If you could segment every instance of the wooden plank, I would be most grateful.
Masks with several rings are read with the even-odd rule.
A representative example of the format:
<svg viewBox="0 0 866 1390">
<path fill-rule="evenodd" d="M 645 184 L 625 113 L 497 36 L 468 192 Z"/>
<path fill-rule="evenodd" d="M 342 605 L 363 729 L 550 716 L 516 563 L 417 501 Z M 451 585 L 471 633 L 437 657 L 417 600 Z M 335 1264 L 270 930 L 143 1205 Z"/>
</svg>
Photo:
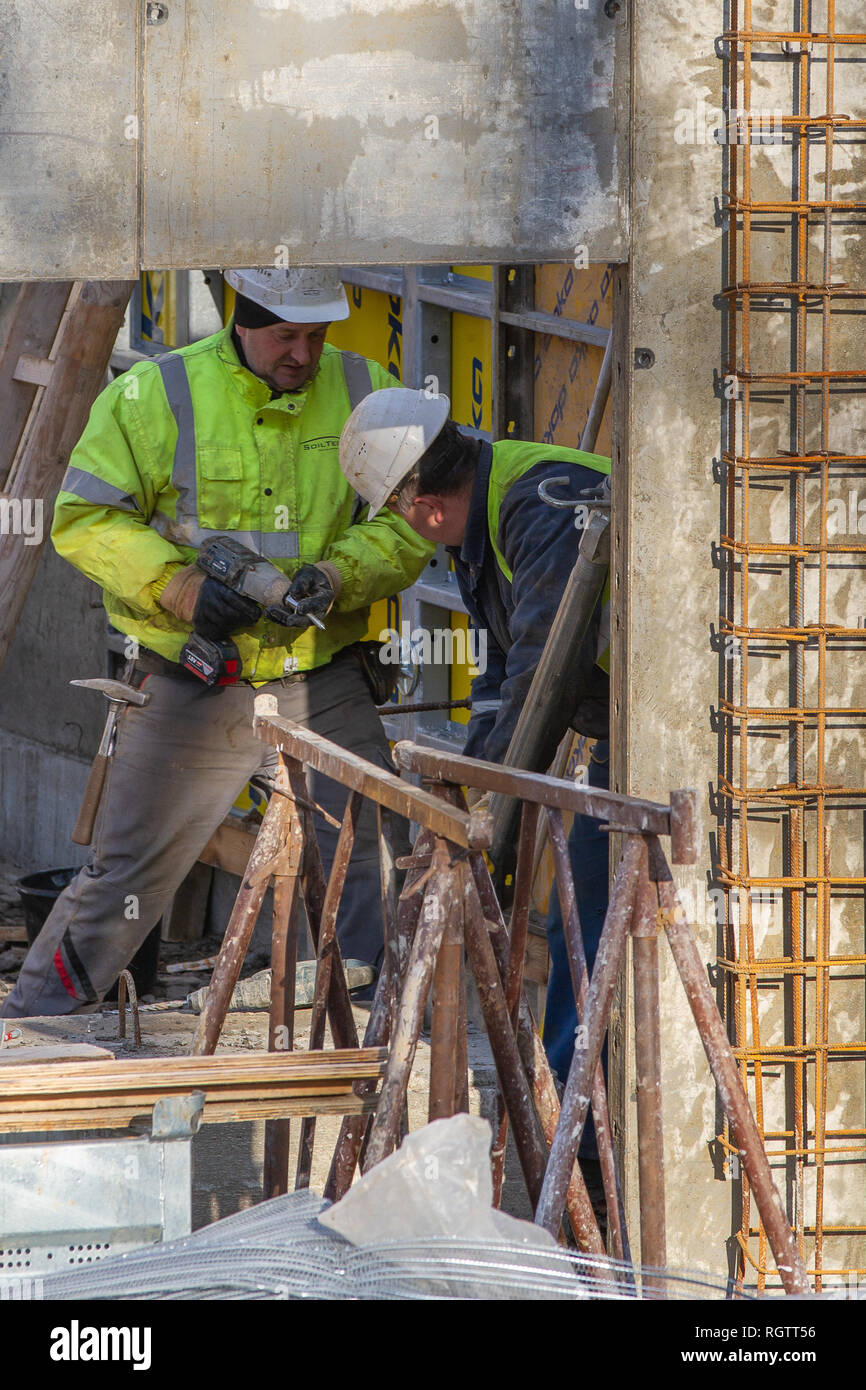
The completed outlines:
<svg viewBox="0 0 866 1390">
<path fill-rule="evenodd" d="M 49 1064 L 87 1060 L 107 1059 L 113 1061 L 115 1056 L 111 1051 L 91 1044 L 62 1043 L 44 1046 L 37 1045 L 18 1047 L 0 1047 L 0 1066 L 7 1067 L 30 1063 Z"/>
<path fill-rule="evenodd" d="M 0 349 L 0 417 L 3 421 L 3 429 L 0 433 L 0 484 L 6 479 L 14 459 L 37 392 L 37 386 L 15 380 L 15 373 L 21 355 L 45 358 L 52 346 L 73 286 L 71 281 L 21 284 L 14 306 L 6 318 L 4 339 Z"/>
<path fill-rule="evenodd" d="M 74 303 L 66 315 L 53 352 L 55 366 L 47 386 L 40 388 L 12 381 L 10 368 L 9 390 L 43 391 L 20 454 L 10 456 L 16 461 L 5 486 L 12 501 L 22 507 L 38 498 L 41 508 L 41 542 L 33 545 L 34 535 L 12 534 L 5 537 L 0 556 L 0 662 L 2 666 L 26 600 L 51 523 L 53 507 L 71 451 L 83 431 L 92 404 L 101 388 L 108 361 L 134 285 L 134 281 L 87 281 L 76 288 Z M 21 356 L 23 344 L 14 349 L 14 365 Z M 40 344 L 39 355 L 44 355 L 45 347 Z"/>
<path fill-rule="evenodd" d="M 13 372 L 13 381 L 27 383 L 39 386 L 46 386 L 50 379 L 54 365 L 50 359 L 29 354 L 21 354 Z"/>
<path fill-rule="evenodd" d="M 202 1115 L 202 1123 L 228 1123 L 286 1118 L 303 1118 L 314 1115 L 323 1117 L 373 1113 L 378 1102 L 378 1093 L 360 1097 L 351 1090 L 335 1096 L 319 1095 L 292 1098 L 249 1100 L 241 1103 L 207 1099 Z M 75 1111 L 50 1109 L 26 1111 L 11 1109 L 0 1115 L 0 1132 L 25 1133 L 36 1131 L 77 1131 L 93 1129 L 126 1129 L 150 1124 L 150 1109 L 135 1106 L 121 1107 L 108 1104 Z"/>
<path fill-rule="evenodd" d="M 665 805 L 542 774 L 422 747 L 409 741 L 401 741 L 394 745 L 393 754 L 396 765 L 402 770 L 417 773 L 423 777 L 481 789 L 577 813 L 581 813 L 641 832 L 668 835 L 671 831 L 670 808 Z"/>
<path fill-rule="evenodd" d="M 269 715 L 256 718 L 255 727 L 263 741 L 281 749 L 292 757 L 353 790 L 462 847 L 488 849 L 490 841 L 490 818 L 486 813 L 474 814 L 464 812 L 426 791 L 413 786 L 399 777 L 368 762 L 357 755 L 285 718 Z"/>
<path fill-rule="evenodd" d="M 216 830 L 199 856 L 199 862 L 231 873 L 240 877 L 244 876 L 256 837 L 258 827 L 244 828 L 238 826 L 234 817 L 229 816 Z"/>
<path fill-rule="evenodd" d="M 4 1075 L 3 1098 L 29 1093 L 80 1094 L 110 1093 L 116 1096 L 144 1088 L 166 1094 L 183 1089 L 205 1089 L 237 1085 L 282 1084 L 286 1089 L 315 1081 L 341 1083 L 378 1075 L 387 1055 L 386 1049 L 364 1048 L 315 1052 L 257 1053 L 234 1057 L 222 1054 L 200 1057 L 183 1056 L 140 1059 L 113 1059 L 110 1063 L 96 1062 L 70 1063 L 65 1069 L 28 1063 Z"/>
<path fill-rule="evenodd" d="M 0 1125 L 5 1114 L 11 1112 L 24 1114 L 51 1110 L 71 1114 L 101 1109 L 114 1110 L 128 1110 L 135 1113 L 150 1111 L 156 1103 L 167 1095 L 183 1096 L 189 1094 L 192 1088 L 186 1086 L 167 1092 L 160 1088 L 149 1090 L 143 1089 L 118 1098 L 107 1092 L 92 1094 L 53 1096 L 49 1093 L 27 1097 L 9 1097 L 0 1102 Z M 337 1098 L 347 1096 L 352 1090 L 351 1082 L 311 1083 L 286 1090 L 277 1087 L 271 1089 L 259 1087 L 218 1089 L 214 1098 L 232 1105 L 258 1104 L 263 1101 L 278 1105 L 327 1097 Z"/>
<path fill-rule="evenodd" d="M 28 940 L 25 926 L 18 924 L 0 924 L 0 942 L 7 943 L 24 943 Z"/>
</svg>

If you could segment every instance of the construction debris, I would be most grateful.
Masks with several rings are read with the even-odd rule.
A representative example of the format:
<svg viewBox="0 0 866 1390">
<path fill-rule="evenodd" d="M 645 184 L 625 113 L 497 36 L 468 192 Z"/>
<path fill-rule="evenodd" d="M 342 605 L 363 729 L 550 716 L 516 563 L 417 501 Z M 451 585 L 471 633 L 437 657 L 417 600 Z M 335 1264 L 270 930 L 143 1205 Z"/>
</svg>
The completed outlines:
<svg viewBox="0 0 866 1390">
<path fill-rule="evenodd" d="M 232 993 L 228 1008 L 230 1012 L 271 1009 L 271 983 L 272 973 L 269 968 L 239 981 Z M 296 1008 L 312 1007 L 314 1003 L 317 968 L 316 961 L 296 963 L 294 1002 Z M 350 991 L 360 989 L 371 984 L 376 976 L 373 968 L 358 961 L 348 960 L 343 963 L 347 987 Z M 198 1014 L 202 1012 L 206 1003 L 209 986 L 190 993 L 186 1002 L 192 1012 Z"/>
<path fill-rule="evenodd" d="M 552 1252 L 558 1248 L 555 1239 L 532 1223 L 518 1220 L 494 1208 L 490 1159 L 492 1132 L 488 1121 L 463 1114 L 434 1122 L 405 1137 L 399 1150 L 372 1168 L 321 1218 L 321 1223 L 357 1246 L 380 1245 L 387 1241 L 440 1237 L 507 1242 Z"/>
<path fill-rule="evenodd" d="M 742 1297 L 729 1281 L 692 1270 L 632 1271 L 608 1259 L 553 1247 L 528 1246 L 502 1238 L 422 1237 L 351 1245 L 322 1221 L 334 1207 L 311 1192 L 299 1191 L 261 1203 L 251 1210 L 214 1223 L 188 1237 L 125 1255 L 122 1259 L 106 1258 L 68 1273 L 52 1274 L 43 1281 L 44 1298 L 55 1300 L 267 1299 L 384 1300 L 447 1298 L 498 1300 L 674 1299 L 723 1300 Z M 746 1294 L 744 1307 L 751 1312 L 755 1307 Z"/>
</svg>

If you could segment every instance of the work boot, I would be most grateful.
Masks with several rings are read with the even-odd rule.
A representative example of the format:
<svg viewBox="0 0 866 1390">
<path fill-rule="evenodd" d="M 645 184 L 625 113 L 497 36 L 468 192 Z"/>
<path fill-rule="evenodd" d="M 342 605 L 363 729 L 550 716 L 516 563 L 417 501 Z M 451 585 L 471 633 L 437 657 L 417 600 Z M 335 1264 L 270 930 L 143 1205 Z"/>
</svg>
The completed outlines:
<svg viewBox="0 0 866 1390">
<path fill-rule="evenodd" d="M 349 982 L 350 997 L 352 1005 L 367 1009 L 371 1007 L 375 997 L 378 980 L 377 972 L 371 967 L 364 967 L 367 973 L 367 978 L 356 985 Z"/>
</svg>

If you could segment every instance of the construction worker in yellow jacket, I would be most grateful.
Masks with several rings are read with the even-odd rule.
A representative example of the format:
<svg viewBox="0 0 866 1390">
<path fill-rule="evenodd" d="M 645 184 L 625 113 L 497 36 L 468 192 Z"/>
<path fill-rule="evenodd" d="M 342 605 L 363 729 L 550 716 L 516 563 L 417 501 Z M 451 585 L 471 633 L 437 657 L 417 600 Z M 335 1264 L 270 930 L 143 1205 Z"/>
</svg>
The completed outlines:
<svg viewBox="0 0 866 1390">
<path fill-rule="evenodd" d="M 432 550 L 402 519 L 388 514 L 364 520 L 338 465 L 338 436 L 353 407 L 368 393 L 394 383 L 380 365 L 325 344 L 329 323 L 348 316 L 347 298 L 335 272 L 263 269 L 226 272 L 237 292 L 234 318 L 225 330 L 195 344 L 136 366 L 101 393 L 70 462 L 55 509 L 52 538 L 59 553 L 101 586 L 110 622 L 129 637 L 150 701 L 122 712 L 94 837 L 92 859 L 56 903 L 1 1011 L 8 1017 L 67 1013 L 99 1002 L 171 902 L 177 888 L 251 775 L 271 773 L 276 762 L 251 729 L 256 688 L 276 693 L 281 713 L 383 766 L 390 766 L 387 742 L 353 645 L 365 634 L 368 605 L 415 582 Z M 204 574 L 193 562 L 202 542 L 215 534 L 234 537 L 286 573 L 299 606 L 292 628 L 268 621 L 257 604 Z M 383 951 L 375 824 L 368 810 L 359 826 L 337 929 L 344 955 L 377 966 Z M 177 663 L 193 626 L 231 636 L 243 663 L 239 683 L 209 688 Z M 339 819 L 346 792 L 328 779 L 313 777 L 313 799 Z M 327 871 L 337 832 L 316 818 Z"/>
</svg>

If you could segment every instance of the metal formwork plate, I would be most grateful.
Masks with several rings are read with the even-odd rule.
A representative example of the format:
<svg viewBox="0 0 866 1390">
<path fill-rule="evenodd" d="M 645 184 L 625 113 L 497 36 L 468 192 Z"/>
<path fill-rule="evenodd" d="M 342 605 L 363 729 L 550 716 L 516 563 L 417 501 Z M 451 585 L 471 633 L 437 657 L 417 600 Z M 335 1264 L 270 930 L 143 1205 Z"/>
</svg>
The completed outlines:
<svg viewBox="0 0 866 1390">
<path fill-rule="evenodd" d="M 577 245 L 587 245 L 591 259 L 621 258 L 613 77 L 615 35 L 624 29 L 596 2 L 584 9 L 570 0 L 238 0 L 228 7 L 205 0 L 168 0 L 166 20 L 146 29 L 144 265 L 154 267 L 270 263 L 281 253 L 295 263 L 545 260 L 571 258 Z"/>
<path fill-rule="evenodd" d="M 624 10 L 611 19 L 594 0 L 425 0 L 177 0 L 102 0 L 96 7 L 70 7 L 65 0 L 8 0 L 0 12 L 0 279 L 122 278 L 138 271 L 248 263 L 397 264 L 571 259 L 582 246 L 591 260 L 624 258 L 620 181 L 626 103 L 614 80 L 614 49 L 625 42 Z"/>
<path fill-rule="evenodd" d="M 3 1278 L 55 1272 L 189 1233 L 191 1216 L 191 1142 L 189 1138 L 160 1141 L 141 1139 L 74 1141 L 0 1147 L 0 1297 Z"/>
<path fill-rule="evenodd" d="M 101 279 L 128 278 L 136 273 L 137 140 L 136 135 L 136 7 L 127 0 L 103 0 L 93 5 L 71 5 L 68 0 L 5 0 L 0 8 L 0 280 L 96 278 Z"/>
</svg>

